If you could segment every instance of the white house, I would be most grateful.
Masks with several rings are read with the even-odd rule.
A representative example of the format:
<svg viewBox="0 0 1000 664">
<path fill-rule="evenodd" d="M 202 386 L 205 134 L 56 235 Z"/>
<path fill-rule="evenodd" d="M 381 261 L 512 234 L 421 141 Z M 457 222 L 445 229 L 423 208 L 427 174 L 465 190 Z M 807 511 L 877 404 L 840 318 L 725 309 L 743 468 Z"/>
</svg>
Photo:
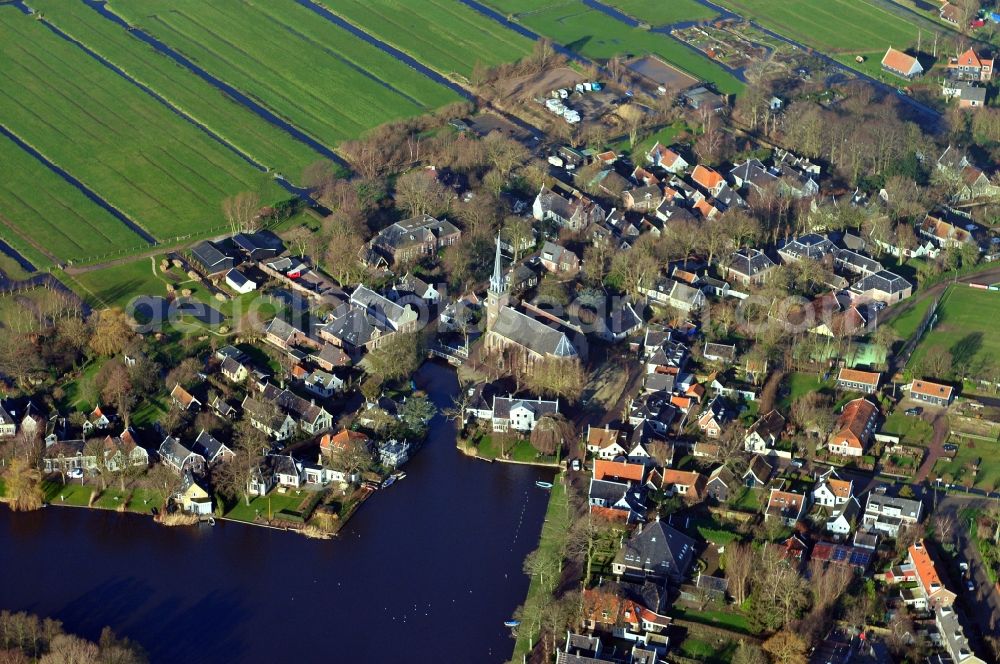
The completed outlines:
<svg viewBox="0 0 1000 664">
<path fill-rule="evenodd" d="M 493 404 L 493 431 L 498 432 L 507 431 L 511 429 L 523 432 L 533 431 L 538 421 L 543 415 L 559 413 L 559 406 L 558 401 L 543 400 L 539 398 L 533 400 L 508 397 L 494 397 Z"/>
<path fill-rule="evenodd" d="M 248 293 L 257 289 L 258 285 L 255 281 L 246 276 L 245 274 L 234 268 L 229 270 L 226 274 L 225 280 L 227 285 L 236 292 L 242 294 Z"/>
<path fill-rule="evenodd" d="M 840 509 L 835 510 L 827 521 L 825 527 L 826 531 L 839 536 L 847 536 L 857 524 L 861 510 L 858 500 L 852 496 Z"/>
</svg>

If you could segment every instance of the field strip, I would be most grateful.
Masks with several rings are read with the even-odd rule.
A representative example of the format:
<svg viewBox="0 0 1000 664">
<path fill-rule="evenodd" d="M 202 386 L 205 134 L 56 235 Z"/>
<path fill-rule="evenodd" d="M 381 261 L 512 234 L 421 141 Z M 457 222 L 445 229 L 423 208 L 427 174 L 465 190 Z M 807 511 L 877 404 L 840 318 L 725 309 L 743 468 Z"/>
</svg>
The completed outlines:
<svg viewBox="0 0 1000 664">
<path fill-rule="evenodd" d="M 426 109 L 428 107 L 424 103 L 411 96 L 405 92 L 395 87 L 390 83 L 379 78 L 370 72 L 344 56 L 316 41 L 292 27 L 276 20 L 279 25 L 288 32 L 313 45 L 318 49 L 336 59 L 365 77 L 392 92 L 406 99 L 415 105 L 419 106 Z"/>
<path fill-rule="evenodd" d="M 4 226 L 13 236 L 17 237 L 44 256 L 54 264 L 61 262 L 59 258 L 49 253 L 45 247 L 33 238 L 20 232 L 15 224 L 0 213 L 0 225 Z M 23 255 L 22 259 L 27 260 Z"/>
<path fill-rule="evenodd" d="M 211 74 L 182 53 L 143 30 L 131 27 L 126 20 L 105 5 L 98 7 L 91 6 L 105 18 L 126 30 L 134 37 L 147 44 L 157 52 L 161 53 L 231 98 L 273 126 L 278 128 L 312 149 L 322 156 L 343 167 L 348 167 L 347 162 L 332 149 L 311 136 L 271 109 L 261 101 L 243 92 L 236 87 Z"/>
<path fill-rule="evenodd" d="M 450 89 L 466 100 L 473 100 L 473 96 L 469 91 L 400 50 L 377 38 L 352 23 L 348 22 L 323 5 L 309 0 L 293 0 L 298 4 L 308 9 L 389 55 L 434 81 Z"/>
<path fill-rule="evenodd" d="M 37 149 L 17 135 L 4 125 L 0 123 L 0 133 L 10 139 L 49 169 L 73 186 L 82 192 L 85 196 L 117 218 L 149 244 L 157 245 L 157 240 L 137 223 L 131 219 L 123 212 L 101 197 L 80 181 L 46 157 Z"/>
<path fill-rule="evenodd" d="M 41 22 L 57 35 L 77 47 L 98 62 L 154 99 L 177 115 L 196 127 L 215 141 L 228 149 L 258 170 L 265 172 L 269 169 L 243 150 L 220 136 L 204 124 L 194 118 L 148 86 L 133 77 L 119 67 L 96 52 L 80 41 L 43 18 L 40 18 Z"/>
</svg>

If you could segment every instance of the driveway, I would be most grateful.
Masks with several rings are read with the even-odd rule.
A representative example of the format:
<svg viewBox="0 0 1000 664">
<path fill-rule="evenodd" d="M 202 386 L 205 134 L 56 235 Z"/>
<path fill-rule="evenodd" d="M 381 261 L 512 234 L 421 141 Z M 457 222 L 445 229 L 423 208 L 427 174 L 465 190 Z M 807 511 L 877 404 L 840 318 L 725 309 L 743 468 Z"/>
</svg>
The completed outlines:
<svg viewBox="0 0 1000 664">
<path fill-rule="evenodd" d="M 926 481 L 937 460 L 946 454 L 943 447 L 947 440 L 950 431 L 948 419 L 946 413 L 942 411 L 935 414 L 931 424 L 933 428 L 933 434 L 931 442 L 927 445 L 927 452 L 921 465 L 912 479 L 912 483 L 919 485 Z"/>
</svg>

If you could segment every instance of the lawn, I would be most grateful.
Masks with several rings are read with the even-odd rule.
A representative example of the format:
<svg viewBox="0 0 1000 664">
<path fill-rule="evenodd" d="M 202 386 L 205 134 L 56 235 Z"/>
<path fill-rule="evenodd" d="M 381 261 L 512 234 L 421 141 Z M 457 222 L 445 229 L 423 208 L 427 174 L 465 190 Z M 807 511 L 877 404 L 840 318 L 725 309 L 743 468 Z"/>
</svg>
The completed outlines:
<svg viewBox="0 0 1000 664">
<path fill-rule="evenodd" d="M 905 49 L 916 43 L 918 32 L 916 24 L 882 7 L 874 0 L 825 0 L 821 3 L 814 0 L 723 0 L 720 4 L 728 6 L 745 17 L 805 45 L 830 54 L 843 53 L 878 53 L 879 60 L 890 45 L 898 49 Z M 934 26 L 927 23 L 925 30 Z"/>
<path fill-rule="evenodd" d="M 933 437 L 933 430 L 932 425 L 920 417 L 907 416 L 902 412 L 896 410 L 887 417 L 882 427 L 882 432 L 887 434 L 900 436 L 902 442 L 906 444 L 924 446 L 930 443 Z"/>
<path fill-rule="evenodd" d="M 284 494 L 278 493 L 277 489 L 265 496 L 259 496 L 251 500 L 249 505 L 242 499 L 224 516 L 228 518 L 248 522 L 254 522 L 258 514 L 267 520 L 268 514 L 273 519 L 277 513 L 283 511 L 296 512 L 301 504 L 308 496 L 308 492 L 302 491 L 290 491 Z"/>
<path fill-rule="evenodd" d="M 155 264 L 156 273 L 154 273 L 154 262 L 149 258 L 142 258 L 134 261 L 90 272 L 74 275 L 68 283 L 91 307 L 112 306 L 125 307 L 136 295 L 166 295 L 166 285 L 159 275 L 158 260 Z"/>
<path fill-rule="evenodd" d="M 68 261 L 103 255 L 112 251 L 144 248 L 149 244 L 124 224 L 6 136 L 0 135 L 0 161 L 4 166 L 4 176 L 0 183 L 0 231 L 8 242 L 38 268 L 43 269 L 53 263 L 53 259 Z"/>
<path fill-rule="evenodd" d="M 1000 307 L 1000 293 L 976 289 L 961 285 L 953 285 L 945 292 L 937 311 L 937 322 L 927 331 L 910 359 L 910 366 L 919 366 L 923 359 L 931 355 L 950 354 L 953 365 L 964 365 L 972 368 L 992 364 L 1000 355 L 1000 332 L 996 327 L 994 318 L 987 313 Z M 938 376 L 944 380 L 950 376 Z"/>
<path fill-rule="evenodd" d="M 165 499 L 162 493 L 156 490 L 140 488 L 134 490 L 131 495 L 127 504 L 127 509 L 132 512 L 148 514 L 154 508 L 158 510 L 162 508 L 165 502 Z"/>
<path fill-rule="evenodd" d="M 647 0 L 605 0 L 605 3 L 638 20 L 652 26 L 661 26 L 684 21 L 706 21 L 715 18 L 719 14 L 706 6 L 699 3 L 695 0 L 673 0 L 654 2 Z"/>
<path fill-rule="evenodd" d="M 8 5 L 0 7 L 0 41 L 6 45 L 0 53 L 0 116 L 11 131 L 129 217 L 148 232 L 162 240 L 224 227 L 225 221 L 220 204 L 224 198 L 246 190 L 258 191 L 265 202 L 274 202 L 287 197 L 275 183 L 231 151 L 130 82 L 91 58 L 84 50 L 54 34 L 46 25 Z"/>
<path fill-rule="evenodd" d="M 198 0 L 114 0 L 109 8 L 182 53 L 205 70 L 267 106 L 272 111 L 326 145 L 335 146 L 345 140 L 356 138 L 371 128 L 392 120 L 416 116 L 460 99 L 457 94 L 293 0 L 240 1 L 224 0 L 209 3 Z"/>
<path fill-rule="evenodd" d="M 823 382 L 820 375 L 809 373 L 794 372 L 785 376 L 783 384 L 783 392 L 787 393 L 780 399 L 779 408 L 784 411 L 787 411 L 793 403 L 807 393 L 821 390 L 830 386 L 830 381 Z"/>
<path fill-rule="evenodd" d="M 756 512 L 760 510 L 762 503 L 762 498 L 763 490 L 756 488 L 746 488 L 740 497 L 733 503 L 733 507 L 745 511 Z"/>
<path fill-rule="evenodd" d="M 916 333 L 934 299 L 931 297 L 926 297 L 920 300 L 910 303 L 904 301 L 895 307 L 900 311 L 891 322 L 890 325 L 895 332 L 903 339 L 908 339 Z"/>
<path fill-rule="evenodd" d="M 963 486 L 970 484 L 975 487 L 989 491 L 1000 490 L 1000 448 L 995 443 L 977 442 L 960 442 L 958 451 L 953 459 L 942 458 L 937 461 L 930 475 L 931 481 L 935 477 L 940 477 L 942 481 Z M 979 464 L 978 472 L 973 474 L 973 465 Z"/>
<path fill-rule="evenodd" d="M 61 504 L 79 506 L 88 506 L 94 487 L 79 484 L 79 479 L 70 484 L 64 485 L 57 481 L 47 481 L 42 482 L 42 487 L 45 501 L 54 504 Z"/>
<path fill-rule="evenodd" d="M 745 617 L 738 613 L 719 610 L 710 610 L 700 611 L 675 605 L 670 611 L 670 615 L 682 619 L 750 634 L 751 632 Z"/>
<path fill-rule="evenodd" d="M 46 19 L 154 90 L 200 123 L 205 125 L 256 161 L 297 181 L 305 166 L 321 158 L 313 149 L 253 112 L 194 73 L 154 50 L 125 28 L 104 18 L 90 5 L 80 2 L 66 2 L 62 0 L 38 0 L 31 3 L 32 7 L 42 12 Z"/>
<path fill-rule="evenodd" d="M 113 510 L 117 510 L 128 498 L 130 491 L 122 491 L 116 488 L 109 488 L 102 492 L 93 505 L 99 508 Z"/>
<path fill-rule="evenodd" d="M 455 74 L 468 79 L 476 62 L 489 66 L 520 59 L 530 52 L 533 44 L 529 39 L 464 5 L 453 0 L 421 0 L 418 4 L 408 0 L 337 0 L 328 4 L 333 12 L 437 71 L 447 75 Z"/>
<path fill-rule="evenodd" d="M 105 360 L 100 359 L 91 361 L 82 368 L 79 376 L 61 385 L 64 395 L 60 402 L 60 406 L 68 410 L 78 410 L 82 412 L 90 412 L 99 400 L 99 388 L 94 384 L 94 380 Z"/>
<path fill-rule="evenodd" d="M 567 517 L 568 499 L 566 489 L 561 476 L 557 476 L 554 480 L 544 522 L 542 527 L 538 549 L 559 549 L 560 543 L 558 533 L 565 528 L 565 521 Z M 537 634 L 532 634 L 529 627 L 525 625 L 520 628 L 516 639 L 512 661 L 521 661 L 529 651 L 528 640 L 537 641 Z M 543 588 L 537 576 L 532 576 L 530 582 L 525 603 L 533 597 L 545 592 L 550 592 L 549 588 Z"/>
<path fill-rule="evenodd" d="M 742 84 L 734 77 L 706 57 L 693 51 L 670 36 L 632 27 L 582 3 L 575 0 L 518 15 L 517 20 L 531 30 L 587 58 L 602 61 L 621 55 L 638 55 L 655 54 L 693 76 L 711 82 L 723 93 L 736 93 L 742 89 Z M 504 14 L 513 14 L 523 8 L 522 0 L 487 0 L 487 4 Z"/>
<path fill-rule="evenodd" d="M 539 463 L 553 463 L 557 461 L 556 456 L 541 456 L 528 440 L 521 439 L 515 442 L 511 448 L 509 444 L 505 450 L 509 459 L 520 462 Z M 502 457 L 500 443 L 487 434 L 472 442 L 478 448 L 478 455 L 484 458 L 493 459 Z"/>
</svg>

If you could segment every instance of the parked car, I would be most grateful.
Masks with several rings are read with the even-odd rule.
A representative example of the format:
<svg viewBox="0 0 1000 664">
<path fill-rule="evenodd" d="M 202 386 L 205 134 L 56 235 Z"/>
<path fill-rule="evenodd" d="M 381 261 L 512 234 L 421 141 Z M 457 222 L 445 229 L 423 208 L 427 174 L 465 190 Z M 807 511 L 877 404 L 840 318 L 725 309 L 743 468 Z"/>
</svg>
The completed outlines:
<svg viewBox="0 0 1000 664">
<path fill-rule="evenodd" d="M 790 465 L 796 468 L 800 469 L 804 467 L 805 461 L 806 460 L 800 459 L 792 459 L 790 463 Z"/>
<path fill-rule="evenodd" d="M 953 444 L 946 444 L 943 446 L 943 450 L 947 452 L 957 452 L 958 448 L 958 446 Z"/>
<path fill-rule="evenodd" d="M 968 580 L 966 586 L 968 591 L 970 592 L 974 592 L 975 588 L 975 586 L 972 580 Z"/>
<path fill-rule="evenodd" d="M 83 470 L 79 468 L 75 468 L 70 470 L 66 473 L 67 478 L 72 479 L 82 479 L 84 475 Z"/>
<path fill-rule="evenodd" d="M 967 562 L 963 561 L 959 563 L 959 567 L 960 569 L 963 573 L 968 572 L 969 568 L 969 566 Z"/>
<path fill-rule="evenodd" d="M 579 458 L 574 458 L 571 462 L 571 469 L 574 471 L 580 471 L 582 467 L 582 465 Z"/>
<path fill-rule="evenodd" d="M 907 416 L 919 416 L 922 412 L 922 407 L 912 407 L 905 410 L 904 413 Z"/>
</svg>

